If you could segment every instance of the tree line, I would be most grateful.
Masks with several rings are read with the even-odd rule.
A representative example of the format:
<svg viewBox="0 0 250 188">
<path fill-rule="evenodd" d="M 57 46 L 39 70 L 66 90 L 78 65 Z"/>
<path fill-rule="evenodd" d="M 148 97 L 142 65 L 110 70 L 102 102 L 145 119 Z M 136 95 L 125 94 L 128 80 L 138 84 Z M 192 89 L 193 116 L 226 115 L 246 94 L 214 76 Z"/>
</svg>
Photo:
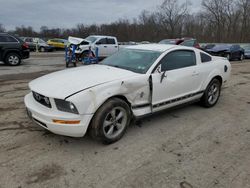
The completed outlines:
<svg viewBox="0 0 250 188">
<path fill-rule="evenodd" d="M 91 25 L 79 24 L 70 29 L 58 28 L 49 28 L 46 26 L 41 26 L 40 31 L 36 31 L 30 26 L 26 26 L 16 27 L 15 30 L 9 32 L 22 36 L 49 38 L 67 38 L 68 36 L 72 36 L 84 38 L 92 34 L 96 34 L 117 36 L 119 41 L 146 41 L 157 42 L 163 39 L 171 38 L 190 37 L 196 38 L 202 42 L 250 42 L 250 0 L 203 0 L 201 8 L 198 12 L 193 12 L 192 4 L 188 1 L 181 3 L 177 0 L 165 0 L 154 12 L 145 10 L 136 18 L 132 20 L 124 19 L 120 19 L 117 21 L 109 24 Z M 6 31 L 3 25 L 0 23 L 0 32 Z"/>
</svg>

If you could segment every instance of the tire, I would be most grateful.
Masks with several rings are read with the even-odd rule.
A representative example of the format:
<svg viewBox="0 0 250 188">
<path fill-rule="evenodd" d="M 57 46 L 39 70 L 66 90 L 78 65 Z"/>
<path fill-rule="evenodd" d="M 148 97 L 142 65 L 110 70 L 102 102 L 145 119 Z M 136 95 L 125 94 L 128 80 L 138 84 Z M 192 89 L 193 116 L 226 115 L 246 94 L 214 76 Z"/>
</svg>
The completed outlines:
<svg viewBox="0 0 250 188">
<path fill-rule="evenodd" d="M 88 57 L 89 55 L 89 51 L 86 51 L 82 52 L 82 53 L 78 59 L 80 62 L 83 62 L 84 58 Z M 95 57 L 95 54 L 91 51 L 93 57 Z"/>
<path fill-rule="evenodd" d="M 221 82 L 217 79 L 216 78 L 212 80 L 207 87 L 205 91 L 203 97 L 202 95 L 201 102 L 202 106 L 207 107 L 205 108 L 210 108 L 216 105 L 220 97 L 221 91 Z"/>
<path fill-rule="evenodd" d="M 69 66 L 69 62 L 70 63 L 67 59 L 66 64 L 66 68 L 70 67 Z"/>
<path fill-rule="evenodd" d="M 102 143 L 107 144 L 111 144 L 121 139 L 125 133 L 127 128 L 130 123 L 131 117 L 131 112 L 129 107 L 127 103 L 122 100 L 117 98 L 113 98 L 104 103 L 97 111 L 94 116 L 91 123 L 90 132 L 91 135 L 94 139 L 102 141 Z"/>
<path fill-rule="evenodd" d="M 238 59 L 241 61 L 245 60 L 244 59 L 244 54 L 241 54 L 240 58 Z"/>
<path fill-rule="evenodd" d="M 44 47 L 40 47 L 39 51 L 41 52 L 45 52 L 46 51 Z"/>
<path fill-rule="evenodd" d="M 20 55 L 19 55 L 16 53 L 9 53 L 5 58 L 5 63 L 8 65 L 13 66 L 17 66 L 21 64 L 21 59 Z"/>
</svg>

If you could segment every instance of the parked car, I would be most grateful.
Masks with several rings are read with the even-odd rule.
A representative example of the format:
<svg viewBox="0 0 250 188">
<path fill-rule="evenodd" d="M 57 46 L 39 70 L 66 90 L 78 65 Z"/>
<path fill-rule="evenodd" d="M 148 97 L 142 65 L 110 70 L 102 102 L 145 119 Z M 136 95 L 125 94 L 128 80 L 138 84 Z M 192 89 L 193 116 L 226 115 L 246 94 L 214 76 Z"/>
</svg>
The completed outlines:
<svg viewBox="0 0 250 188">
<path fill-rule="evenodd" d="M 29 83 L 31 91 L 25 98 L 25 104 L 28 110 L 28 114 L 37 124 L 54 133 L 74 137 L 83 137 L 88 130 L 93 137 L 107 143 L 112 143 L 120 139 L 124 134 L 129 124 L 132 117 L 138 118 L 147 115 L 182 104 L 199 100 L 207 108 L 215 106 L 219 99 L 222 85 L 230 78 L 231 66 L 227 59 L 218 57 L 213 57 L 206 53 L 198 49 L 181 46 L 154 44 L 125 47 L 115 54 L 107 58 L 100 64 L 91 65 L 57 72 L 39 78 Z"/>
<path fill-rule="evenodd" d="M 169 44 L 180 45 L 190 47 L 194 47 L 199 49 L 201 48 L 199 44 L 196 39 L 190 38 L 184 38 L 180 39 L 178 38 L 176 39 L 165 39 L 159 42 L 159 44 Z"/>
<path fill-rule="evenodd" d="M 181 43 L 179 45 L 190 47 L 192 47 L 196 48 L 201 49 L 201 48 L 198 42 L 197 43 L 197 39 L 186 39 Z"/>
<path fill-rule="evenodd" d="M 37 50 L 41 52 L 51 52 L 55 50 L 55 48 L 54 47 L 47 44 L 44 40 L 40 38 L 26 37 L 22 37 L 22 40 L 26 42 L 28 44 L 31 51 L 35 51 Z"/>
<path fill-rule="evenodd" d="M 47 41 L 47 43 L 57 49 L 65 49 L 66 45 L 67 47 L 68 41 L 64 39 L 60 39 L 56 38 L 55 39 L 51 39 Z"/>
<path fill-rule="evenodd" d="M 207 44 L 203 46 L 202 45 L 202 49 L 205 51 L 209 49 L 211 49 L 215 47 L 215 44 Z"/>
<path fill-rule="evenodd" d="M 159 44 L 167 44 L 178 45 L 184 41 L 183 39 L 165 39 L 161 41 L 160 40 Z"/>
<path fill-rule="evenodd" d="M 245 58 L 250 58 L 250 46 L 245 46 L 243 47 L 244 51 L 244 54 Z"/>
<path fill-rule="evenodd" d="M 223 44 L 218 44 L 211 48 L 206 50 L 206 52 L 210 53 L 211 55 L 225 57 L 229 60 L 232 60 L 237 59 L 242 61 L 244 58 L 245 52 L 244 54 L 244 49 L 239 46 L 240 45 Z"/>
<path fill-rule="evenodd" d="M 13 66 L 16 66 L 21 64 L 21 60 L 29 58 L 30 53 L 28 45 L 18 37 L 5 33 L 0 33 L 0 61 L 3 61 L 5 64 Z"/>
<path fill-rule="evenodd" d="M 78 45 L 78 47 L 75 52 L 78 56 L 82 58 L 86 57 L 89 53 L 89 49 L 91 49 L 93 54 L 95 55 L 95 51 L 98 46 L 98 57 L 103 58 L 105 58 L 115 53 L 119 50 L 119 46 L 118 43 L 117 38 L 112 36 L 107 36 L 93 35 L 91 36 L 90 36 L 85 39 L 73 37 L 69 37 L 69 43 Z"/>
<path fill-rule="evenodd" d="M 142 41 L 138 44 L 150 44 L 150 42 L 148 41 Z"/>
</svg>

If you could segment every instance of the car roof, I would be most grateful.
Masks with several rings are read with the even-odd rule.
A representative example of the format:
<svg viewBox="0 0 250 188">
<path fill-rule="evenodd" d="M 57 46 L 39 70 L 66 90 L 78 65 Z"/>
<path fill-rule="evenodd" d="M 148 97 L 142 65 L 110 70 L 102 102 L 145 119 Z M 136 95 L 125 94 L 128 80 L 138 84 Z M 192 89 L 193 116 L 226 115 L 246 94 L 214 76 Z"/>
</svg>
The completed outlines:
<svg viewBox="0 0 250 188">
<path fill-rule="evenodd" d="M 91 35 L 88 37 L 92 37 L 101 38 L 105 37 L 116 38 L 114 36 L 110 36 L 102 35 Z"/>
<path fill-rule="evenodd" d="M 145 50 L 154 51 L 163 52 L 167 51 L 171 49 L 189 49 L 194 50 L 194 48 L 192 48 L 184 46 L 173 45 L 167 44 L 146 44 L 142 45 L 138 45 L 125 47 L 128 49 Z"/>
</svg>

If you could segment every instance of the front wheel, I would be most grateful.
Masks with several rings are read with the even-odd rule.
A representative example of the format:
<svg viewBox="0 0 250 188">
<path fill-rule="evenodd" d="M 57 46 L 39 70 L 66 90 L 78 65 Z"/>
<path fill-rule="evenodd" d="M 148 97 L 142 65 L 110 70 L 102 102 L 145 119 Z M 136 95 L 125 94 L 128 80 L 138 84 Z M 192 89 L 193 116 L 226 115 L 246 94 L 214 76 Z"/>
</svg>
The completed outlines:
<svg viewBox="0 0 250 188">
<path fill-rule="evenodd" d="M 21 59 L 19 55 L 15 53 L 10 53 L 6 56 L 5 61 L 5 63 L 11 66 L 15 66 L 20 65 L 21 61 Z"/>
<path fill-rule="evenodd" d="M 239 60 L 242 61 L 244 60 L 244 54 L 241 54 Z"/>
<path fill-rule="evenodd" d="M 127 103 L 120 99 L 116 98 L 112 99 L 111 99 L 104 103 L 96 113 L 92 121 L 90 129 L 91 136 L 95 139 L 101 140 L 104 144 L 110 144 L 115 142 L 121 139 L 125 133 L 127 128 L 130 123 L 131 117 L 130 109 Z"/>
<path fill-rule="evenodd" d="M 219 99 L 221 91 L 221 82 L 217 79 L 213 79 L 209 84 L 204 93 L 204 94 L 201 99 L 201 102 L 203 106 L 209 108 L 215 106 Z"/>
<path fill-rule="evenodd" d="M 45 52 L 46 51 L 44 47 L 40 47 L 40 52 Z"/>
</svg>

